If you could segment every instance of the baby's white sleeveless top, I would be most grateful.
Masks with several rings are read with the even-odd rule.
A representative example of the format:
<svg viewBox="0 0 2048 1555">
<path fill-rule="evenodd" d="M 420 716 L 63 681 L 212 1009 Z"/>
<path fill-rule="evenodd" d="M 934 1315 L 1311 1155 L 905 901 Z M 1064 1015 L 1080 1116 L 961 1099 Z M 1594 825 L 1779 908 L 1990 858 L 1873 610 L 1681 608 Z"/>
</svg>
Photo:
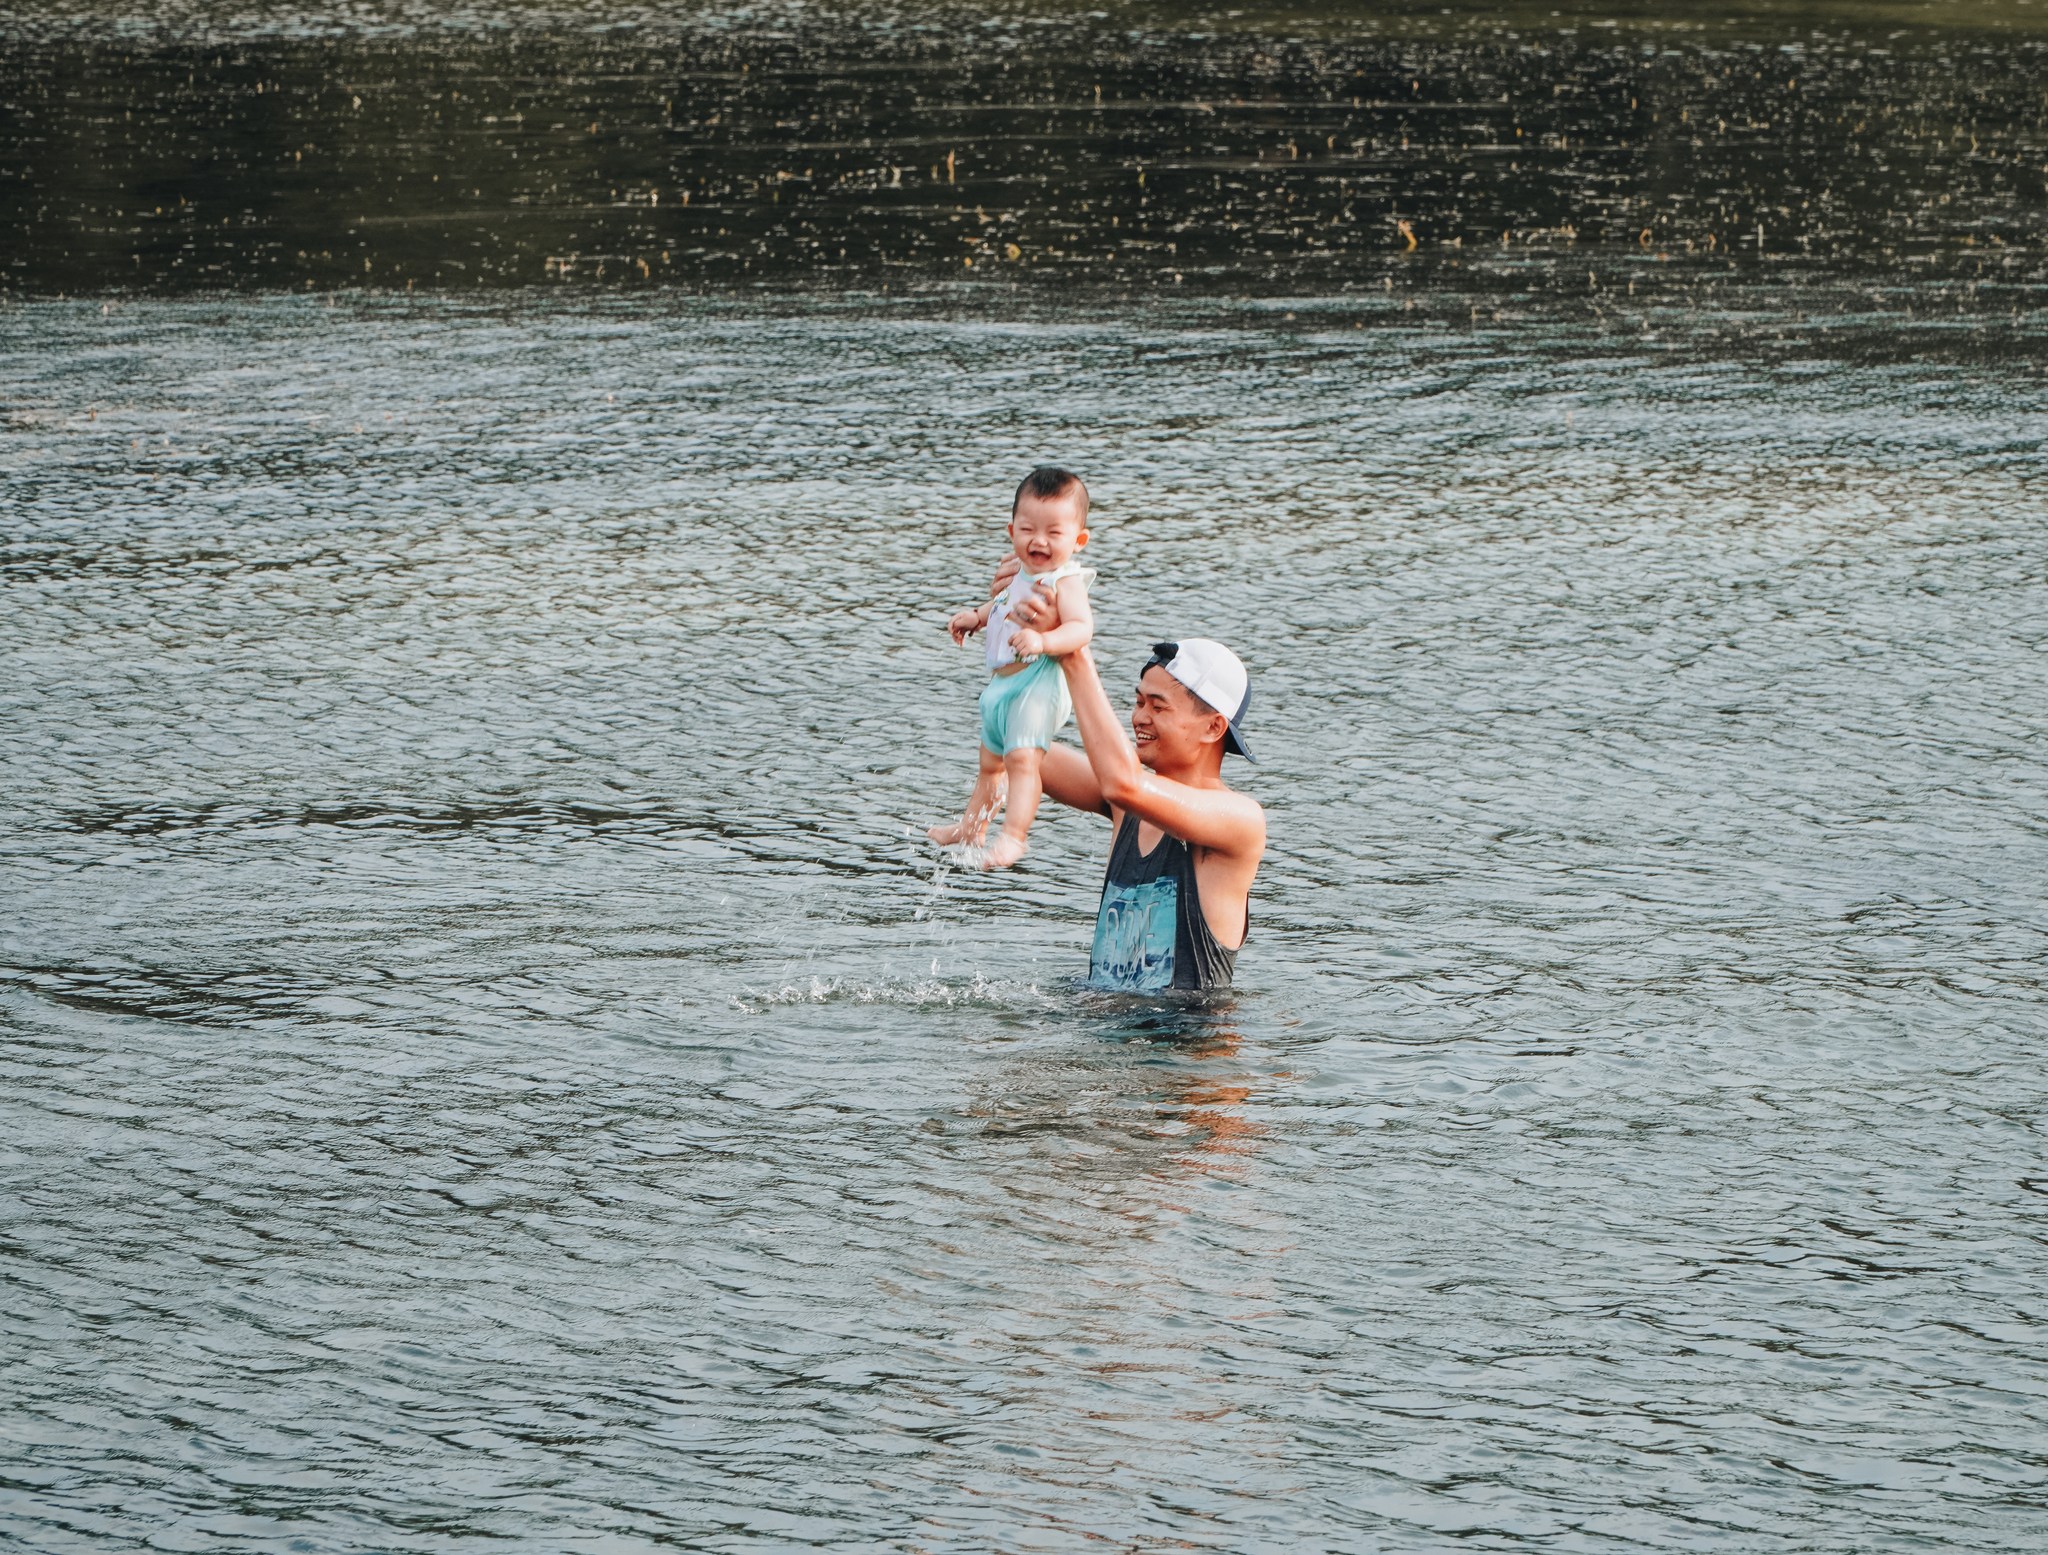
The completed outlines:
<svg viewBox="0 0 2048 1555">
<path fill-rule="evenodd" d="M 1096 570 L 1082 566 L 1071 557 L 1066 563 L 1040 576 L 1020 570 L 994 602 L 985 632 L 986 660 L 991 671 L 1017 661 L 1018 656 L 1011 645 L 1017 627 L 1008 619 L 1012 600 L 1023 600 L 1041 582 L 1052 582 L 1072 576 L 1079 576 L 1084 584 L 1092 584 L 1096 576 Z"/>
</svg>

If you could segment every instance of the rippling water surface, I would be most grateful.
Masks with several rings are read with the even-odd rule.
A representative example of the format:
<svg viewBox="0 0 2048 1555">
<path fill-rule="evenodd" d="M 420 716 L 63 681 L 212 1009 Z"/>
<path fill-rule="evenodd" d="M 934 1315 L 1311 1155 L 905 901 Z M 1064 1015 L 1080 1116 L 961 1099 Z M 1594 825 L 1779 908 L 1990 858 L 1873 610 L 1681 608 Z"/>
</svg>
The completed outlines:
<svg viewBox="0 0 2048 1555">
<path fill-rule="evenodd" d="M 1860 32 L 1825 5 L 1797 11 L 1810 99 L 1782 159 L 1763 129 L 1789 32 L 1653 26 L 1421 48 L 1447 101 L 1501 78 L 1538 148 L 1504 173 L 1473 117 L 1360 99 L 1351 162 L 1325 170 L 1305 136 L 1332 59 L 1391 76 L 1411 44 L 1272 22 L 1090 58 L 1063 9 L 1007 80 L 942 29 L 861 11 L 875 71 L 816 86 L 840 25 L 792 11 L 681 27 L 763 86 L 687 71 L 686 158 L 731 153 L 728 232 L 676 203 L 577 207 L 654 143 L 481 139 L 456 153 L 510 191 L 497 218 L 421 190 L 438 98 L 390 90 L 345 134 L 338 89 L 365 60 L 501 104 L 653 101 L 645 37 L 431 39 L 355 21 L 318 44 L 286 26 L 0 24 L 0 208 L 14 212 L 0 333 L 0 1543 L 41 1551 L 1579 1551 L 2029 1549 L 2048 1518 L 2047 763 L 2040 148 L 2032 31 Z M 1167 1009 L 1078 988 L 1107 839 L 1101 822 L 1049 813 L 1017 872 L 963 875 L 922 841 L 971 778 L 979 663 L 942 630 L 998 560 L 1010 487 L 1041 458 L 1089 476 L 1102 653 L 1120 687 L 1156 637 L 1206 632 L 1242 649 L 1272 840 L 1233 1002 Z M 1152 106 L 946 174 L 926 139 L 1020 111 L 1042 130 L 1093 67 Z M 949 222 L 977 203 L 1098 238 L 1105 208 L 1203 261 L 1117 242 L 1038 255 L 1021 216 L 960 264 Z M 806 129 L 776 117 L 812 89 L 850 128 L 830 187 L 762 181 Z M 1483 258 L 1454 225 L 1391 245 L 1385 223 L 1434 188 L 1473 223 L 1522 222 Z M 1723 220 L 1809 172 L 1782 248 L 1727 254 Z M 1643 151 L 1633 113 L 1707 108 L 1727 125 Z M 560 248 L 622 253 L 670 237 L 673 267 L 537 268 Z M 1600 203 L 1665 213 L 1656 237 L 1552 222 Z M 1208 108 L 1203 166 L 1134 175 Z M 481 247 L 459 271 L 423 236 L 461 215 Z M 247 118 L 281 81 L 316 132 Z M 916 141 L 909 195 L 859 172 Z M 518 99 L 520 49 L 562 69 Z"/>
<path fill-rule="evenodd" d="M 34 1549 L 899 1548 L 2021 1548 L 2040 1527 L 2048 1363 L 2043 1347 L 2043 570 L 2035 383 L 1948 367 L 1747 360 L 1536 326 L 1473 336 L 1250 309 L 1005 322 L 885 308 L 363 300 L 18 305 L 0 314 L 0 363 L 23 390 L 5 442 L 5 1024 L 6 1528 Z M 978 668 L 940 626 L 996 558 L 1008 484 L 1041 455 L 1093 477 L 1107 659 L 1134 667 L 1150 637 L 1204 629 L 1244 647 L 1274 835 L 1234 1008 L 1194 1016 L 1117 1003 L 1074 987 L 1106 840 L 1099 823 L 1052 816 L 1014 876 L 950 874 L 915 835 L 968 780 Z"/>
</svg>

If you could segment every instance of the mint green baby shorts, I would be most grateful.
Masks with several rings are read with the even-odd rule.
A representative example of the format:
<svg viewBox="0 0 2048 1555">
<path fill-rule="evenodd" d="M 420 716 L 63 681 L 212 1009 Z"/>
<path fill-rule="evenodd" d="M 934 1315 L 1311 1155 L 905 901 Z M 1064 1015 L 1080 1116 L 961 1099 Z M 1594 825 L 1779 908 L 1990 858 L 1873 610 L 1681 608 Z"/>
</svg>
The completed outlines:
<svg viewBox="0 0 2048 1555">
<path fill-rule="evenodd" d="M 1048 749 L 1055 733 L 1072 717 L 1072 705 L 1064 677 L 1055 658 L 1041 655 L 1015 674 L 993 676 L 979 699 L 983 746 L 994 753 L 1005 754 L 1023 748 Z"/>
</svg>

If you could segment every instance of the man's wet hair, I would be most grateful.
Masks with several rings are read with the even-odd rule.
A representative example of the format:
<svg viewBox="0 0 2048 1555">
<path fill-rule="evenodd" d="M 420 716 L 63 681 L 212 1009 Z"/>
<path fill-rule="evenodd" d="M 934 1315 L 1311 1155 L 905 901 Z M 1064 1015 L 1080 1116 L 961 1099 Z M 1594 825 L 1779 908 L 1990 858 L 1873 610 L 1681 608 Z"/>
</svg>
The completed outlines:
<svg viewBox="0 0 2048 1555">
<path fill-rule="evenodd" d="M 1084 483 L 1073 472 L 1057 466 L 1042 465 L 1030 471 L 1021 482 L 1013 498 L 1013 517 L 1022 498 L 1027 493 L 1042 501 L 1061 498 L 1078 489 L 1080 494 L 1079 511 L 1084 524 L 1089 512 L 1089 496 Z"/>
</svg>

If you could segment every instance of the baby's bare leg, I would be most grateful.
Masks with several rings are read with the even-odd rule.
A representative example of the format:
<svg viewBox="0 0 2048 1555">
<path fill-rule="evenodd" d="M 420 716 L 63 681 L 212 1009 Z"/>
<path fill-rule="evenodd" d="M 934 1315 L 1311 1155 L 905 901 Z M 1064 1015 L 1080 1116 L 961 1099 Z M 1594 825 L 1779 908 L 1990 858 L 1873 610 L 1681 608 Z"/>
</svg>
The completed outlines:
<svg viewBox="0 0 2048 1555">
<path fill-rule="evenodd" d="M 1008 779 L 1008 802 L 1002 834 L 989 846 L 983 862 L 983 869 L 1000 869 L 1015 863 L 1027 851 L 1029 830 L 1037 811 L 1042 794 L 1042 769 L 1045 751 L 1028 747 L 1009 752 L 1002 760 Z"/>
<path fill-rule="evenodd" d="M 1004 805 L 1005 759 L 984 747 L 980 747 L 977 779 L 961 821 L 957 823 L 929 828 L 926 835 L 938 845 L 978 844 L 986 832 L 991 816 Z"/>
</svg>

